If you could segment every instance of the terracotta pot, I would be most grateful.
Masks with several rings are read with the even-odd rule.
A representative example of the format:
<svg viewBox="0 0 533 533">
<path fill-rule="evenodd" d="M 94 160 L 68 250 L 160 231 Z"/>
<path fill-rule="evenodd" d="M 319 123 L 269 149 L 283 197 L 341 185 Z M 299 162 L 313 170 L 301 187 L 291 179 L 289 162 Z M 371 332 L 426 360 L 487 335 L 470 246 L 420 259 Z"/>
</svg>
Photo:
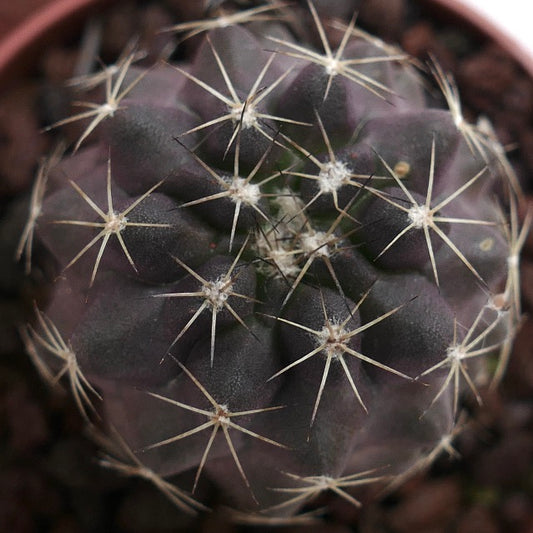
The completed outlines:
<svg viewBox="0 0 533 533">
<path fill-rule="evenodd" d="M 40 8 L 27 17 L 21 17 L 21 23 L 4 35 L 0 32 L 0 90 L 6 82 L 29 70 L 36 62 L 37 53 L 45 46 L 64 37 L 65 31 L 75 33 L 81 26 L 82 21 L 91 11 L 102 5 L 116 3 L 120 0 L 40 0 Z M 460 0 L 416 0 L 442 12 L 443 19 L 467 26 L 478 34 L 491 38 L 517 59 L 532 76 L 533 74 L 533 59 L 515 46 L 514 41 L 499 28 L 481 18 L 474 12 L 463 5 Z M 7 2 L 23 0 L 0 0 L 0 3 Z M 488 531 L 490 527 L 484 528 L 482 524 L 480 530 Z M 200 0 L 183 0 L 187 2 L 200 2 Z M 95 500 L 91 499 L 88 504 L 94 504 Z M 488 490 L 495 490 L 492 486 Z M 0 17 L 2 12 L 0 7 Z"/>
<path fill-rule="evenodd" d="M 533 77 L 533 55 L 527 50 L 502 27 L 487 18 L 465 3 L 461 0 L 419 0 L 424 4 L 432 6 L 440 12 L 439 15 L 448 22 L 454 22 L 467 27 L 468 30 L 493 41 L 509 54 Z"/>
<path fill-rule="evenodd" d="M 0 7 L 0 70 L 0 84 L 8 83 L 9 78 L 29 68 L 36 53 L 42 46 L 64 36 L 65 32 L 74 32 L 83 18 L 91 11 L 102 5 L 116 3 L 117 0 L 26 0 L 18 5 Z M 418 0 L 422 3 L 433 7 L 440 11 L 444 19 L 468 26 L 469 29 L 494 41 L 510 54 L 533 76 L 533 57 L 503 29 L 484 17 L 460 0 Z M 1 36 L 7 30 L 5 36 Z"/>
<path fill-rule="evenodd" d="M 5 85 L 13 77 L 20 73 L 26 71 L 34 62 L 35 54 L 44 46 L 64 37 L 65 33 L 74 33 L 78 28 L 80 23 L 89 12 L 104 4 L 110 4 L 113 0 L 27 0 L 19 5 L 15 5 L 0 7 L 0 16 L 2 20 L 0 24 L 0 65 L 0 84 Z M 1 34 L 7 30 L 6 35 Z"/>
</svg>

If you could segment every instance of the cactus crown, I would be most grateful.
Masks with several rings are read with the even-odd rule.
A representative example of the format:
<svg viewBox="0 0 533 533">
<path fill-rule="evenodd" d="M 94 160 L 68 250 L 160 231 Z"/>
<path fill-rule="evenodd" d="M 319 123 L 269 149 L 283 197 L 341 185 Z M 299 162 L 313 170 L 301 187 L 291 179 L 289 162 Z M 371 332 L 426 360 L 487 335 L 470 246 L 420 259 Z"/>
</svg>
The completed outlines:
<svg viewBox="0 0 533 533">
<path fill-rule="evenodd" d="M 36 322 L 21 329 L 28 353 L 48 382 L 66 381 L 87 422 L 102 417 L 108 432 L 105 466 L 149 480 L 185 513 L 207 510 L 196 496 L 207 479 L 219 486 L 225 502 L 251 521 L 272 523 L 292 515 L 318 494 L 329 489 L 356 506 L 355 487 L 380 482 L 396 483 L 426 465 L 442 450 L 452 453 L 463 391 L 481 401 L 479 388 L 500 380 L 520 316 L 518 260 L 532 216 L 520 228 L 515 208 L 520 189 L 503 150 L 490 130 L 464 121 L 454 81 L 434 62 L 431 70 L 443 94 L 443 108 L 428 107 L 420 76 L 407 55 L 357 29 L 355 15 L 346 25 L 326 19 L 310 0 L 302 7 L 275 2 L 247 10 L 224 11 L 200 21 L 182 23 L 169 30 L 197 42 L 192 57 L 145 66 L 133 50 L 102 71 L 74 81 L 79 92 L 93 91 L 100 95 L 83 103 L 86 110 L 52 124 L 51 129 L 71 123 L 83 125 L 70 153 L 61 159 L 57 152 L 40 167 L 32 197 L 30 214 L 18 251 L 30 269 L 33 239 L 44 243 L 57 264 L 58 273 L 46 311 L 36 309 Z M 308 18 L 311 30 L 302 30 L 295 15 Z M 486 369 L 494 359 L 498 366 L 492 378 Z M 499 192 L 503 208 L 494 202 Z"/>
</svg>

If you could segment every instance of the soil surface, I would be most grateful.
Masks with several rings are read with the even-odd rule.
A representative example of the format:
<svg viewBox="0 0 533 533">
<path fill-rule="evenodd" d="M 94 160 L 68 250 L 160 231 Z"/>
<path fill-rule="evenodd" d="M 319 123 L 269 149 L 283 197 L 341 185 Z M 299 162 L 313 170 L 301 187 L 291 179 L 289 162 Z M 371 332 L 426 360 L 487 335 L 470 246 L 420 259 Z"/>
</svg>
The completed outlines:
<svg viewBox="0 0 533 533">
<path fill-rule="evenodd" d="M 119 4 L 83 28 L 84 47 L 71 42 L 42 51 L 35 73 L 0 97 L 0 353 L 0 531 L 15 533 L 139 532 L 189 531 L 226 533 L 252 530 L 251 526 L 229 524 L 216 508 L 216 491 L 209 498 L 215 512 L 196 520 L 184 517 L 155 490 L 143 482 L 119 477 L 97 465 L 97 449 L 84 433 L 84 424 L 67 392 L 48 389 L 40 380 L 21 347 L 17 326 L 30 315 L 33 301 L 45 298 L 46 263 L 34 268 L 30 277 L 25 277 L 22 265 L 12 262 L 25 212 L 25 201 L 39 158 L 50 150 L 56 135 L 42 135 L 41 128 L 65 114 L 71 94 L 63 82 L 84 67 L 82 58 L 96 32 L 101 31 L 100 55 L 105 62 L 117 57 L 133 34 L 139 34 L 141 42 L 157 52 L 167 43 L 154 29 L 185 17 L 198 18 L 201 3 L 171 0 L 155 4 Z M 367 501 L 360 511 L 338 498 L 326 496 L 312 507 L 326 507 L 321 524 L 284 527 L 278 531 L 389 533 L 533 533 L 533 234 L 525 244 L 522 262 L 522 287 L 524 322 L 518 335 L 505 379 L 498 391 L 482 391 L 483 405 L 465 404 L 472 419 L 453 444 L 459 457 L 440 456 L 429 471 L 416 476 L 387 497 Z M 473 122 L 481 115 L 490 117 L 527 194 L 520 208 L 522 217 L 533 200 L 533 82 L 501 49 L 451 20 L 436 19 L 430 9 L 408 0 L 348 0 L 330 3 L 351 14 L 352 8 L 360 8 L 358 23 L 401 47 L 425 63 L 432 54 L 446 70 L 453 72 L 459 86 L 467 118 Z"/>
</svg>

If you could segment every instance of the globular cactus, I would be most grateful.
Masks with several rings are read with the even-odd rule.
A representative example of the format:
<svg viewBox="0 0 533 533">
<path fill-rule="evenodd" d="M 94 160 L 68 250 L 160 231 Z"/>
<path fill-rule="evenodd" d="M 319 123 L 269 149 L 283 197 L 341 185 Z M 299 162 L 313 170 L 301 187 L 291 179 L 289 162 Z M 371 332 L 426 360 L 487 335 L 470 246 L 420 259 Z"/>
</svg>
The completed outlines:
<svg viewBox="0 0 533 533">
<path fill-rule="evenodd" d="M 85 128 L 70 154 L 46 161 L 37 177 L 30 216 L 19 251 L 30 255 L 32 240 L 38 239 L 51 253 L 59 269 L 46 309 L 36 309 L 36 320 L 21 330 L 29 353 L 46 379 L 67 381 L 82 413 L 93 421 L 100 415 L 117 448 L 104 462 L 120 471 L 149 479 L 182 509 L 192 513 L 206 508 L 198 496 L 208 479 L 218 487 L 223 502 L 257 520 L 291 516 L 321 491 L 332 490 L 356 506 L 353 488 L 378 481 L 395 484 L 430 461 L 442 450 L 451 451 L 463 392 L 480 399 L 479 388 L 499 380 L 520 318 L 518 257 L 530 220 L 520 229 L 515 210 L 520 189 L 502 148 L 486 124 L 471 125 L 463 118 L 454 82 L 434 63 L 431 69 L 443 95 L 440 108 L 426 95 L 421 76 L 408 56 L 358 29 L 354 18 L 345 25 L 324 18 L 310 0 L 299 8 L 275 3 L 176 26 L 198 41 L 192 57 L 140 67 L 133 52 L 83 82 L 101 95 L 83 111 L 53 126 L 82 121 Z M 298 20 L 308 16 L 307 30 Z"/>
</svg>

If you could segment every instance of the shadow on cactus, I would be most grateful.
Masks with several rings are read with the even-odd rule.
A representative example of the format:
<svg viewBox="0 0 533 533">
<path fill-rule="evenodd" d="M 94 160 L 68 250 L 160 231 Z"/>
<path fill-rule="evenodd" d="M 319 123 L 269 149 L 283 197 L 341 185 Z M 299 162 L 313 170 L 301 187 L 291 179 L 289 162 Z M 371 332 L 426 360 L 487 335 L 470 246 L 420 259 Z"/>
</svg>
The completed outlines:
<svg viewBox="0 0 533 533">
<path fill-rule="evenodd" d="M 465 122 L 454 82 L 434 61 L 428 70 L 442 93 L 442 108 L 428 107 L 421 75 L 408 56 L 358 29 L 354 19 L 343 25 L 322 16 L 310 0 L 300 7 L 274 3 L 245 11 L 214 12 L 203 21 L 183 23 L 168 29 L 183 40 L 194 36 L 191 58 L 143 66 L 143 54 L 133 50 L 111 66 L 79 80 L 78 92 L 101 90 L 101 100 L 83 102 L 86 109 L 51 126 L 81 121 L 84 129 L 70 153 L 45 160 L 37 177 L 29 218 L 18 250 L 30 270 L 32 242 L 44 243 L 58 268 L 47 309 L 36 309 L 35 321 L 21 329 L 28 353 L 47 382 L 66 383 L 86 420 L 107 432 L 105 466 L 149 480 L 185 513 L 207 512 L 209 503 L 198 501 L 205 485 L 213 483 L 237 520 L 270 524 L 302 520 L 301 509 L 323 491 L 332 491 L 358 508 L 361 486 L 393 486 L 430 463 L 441 451 L 453 454 L 452 440 L 458 432 L 462 396 L 467 393 L 481 402 L 480 390 L 500 380 L 520 318 L 518 261 L 532 216 L 520 228 L 516 212 L 519 184 L 488 124 Z M 310 30 L 301 36 L 297 19 L 308 18 Z"/>
</svg>

